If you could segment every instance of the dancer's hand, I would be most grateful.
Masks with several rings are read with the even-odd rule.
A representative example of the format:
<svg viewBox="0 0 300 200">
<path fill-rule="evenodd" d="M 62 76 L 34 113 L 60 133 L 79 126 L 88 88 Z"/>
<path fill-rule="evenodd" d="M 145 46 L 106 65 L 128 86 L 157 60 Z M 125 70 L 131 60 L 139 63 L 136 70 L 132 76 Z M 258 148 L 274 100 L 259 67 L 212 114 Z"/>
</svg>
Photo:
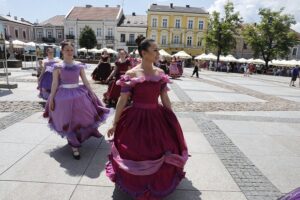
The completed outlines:
<svg viewBox="0 0 300 200">
<path fill-rule="evenodd" d="M 108 130 L 107 135 L 109 137 L 110 137 L 114 135 L 116 128 L 116 126 L 114 125 Z"/>
<path fill-rule="evenodd" d="M 54 111 L 55 107 L 54 97 L 53 99 L 51 96 L 50 100 L 49 105 L 51 111 Z"/>
</svg>

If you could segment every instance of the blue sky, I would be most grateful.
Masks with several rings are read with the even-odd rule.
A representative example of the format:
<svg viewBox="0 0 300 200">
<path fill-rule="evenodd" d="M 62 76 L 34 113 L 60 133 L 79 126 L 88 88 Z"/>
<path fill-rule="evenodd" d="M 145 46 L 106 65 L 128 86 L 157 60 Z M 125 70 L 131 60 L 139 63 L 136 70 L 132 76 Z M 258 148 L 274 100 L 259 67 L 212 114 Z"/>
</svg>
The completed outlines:
<svg viewBox="0 0 300 200">
<path fill-rule="evenodd" d="M 67 14 L 73 6 L 84 6 L 88 4 L 95 6 L 103 6 L 107 4 L 111 6 L 122 5 L 123 0 L 82 0 L 6 0 L 0 0 L 0 15 L 5 15 L 10 12 L 11 16 L 16 16 L 20 19 L 22 17 L 32 22 L 41 22 L 56 15 L 63 14 Z M 257 14 L 259 8 L 264 7 L 271 8 L 278 11 L 281 7 L 286 7 L 285 12 L 293 15 L 298 23 L 292 27 L 300 33 L 300 15 L 299 0 L 231 0 L 235 5 L 236 10 L 239 11 L 245 22 L 252 22 L 259 21 L 259 18 Z M 211 13 L 213 10 L 222 11 L 224 4 L 229 0 L 172 0 L 124 0 L 124 7 L 123 7 L 125 14 L 130 14 L 135 11 L 138 14 L 145 14 L 150 4 L 155 3 L 165 5 L 172 3 L 179 6 L 184 6 L 188 4 L 195 7 L 203 7 Z"/>
</svg>

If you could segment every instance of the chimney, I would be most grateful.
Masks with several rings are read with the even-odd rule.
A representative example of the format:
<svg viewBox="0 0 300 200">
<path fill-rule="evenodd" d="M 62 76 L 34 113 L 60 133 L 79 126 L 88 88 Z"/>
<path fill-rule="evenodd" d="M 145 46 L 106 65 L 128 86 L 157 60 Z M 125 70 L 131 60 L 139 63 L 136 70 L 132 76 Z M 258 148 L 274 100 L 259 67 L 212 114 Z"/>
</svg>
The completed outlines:
<svg viewBox="0 0 300 200">
<path fill-rule="evenodd" d="M 120 8 L 120 5 L 117 5 L 117 8 Z"/>
<path fill-rule="evenodd" d="M 132 16 L 136 16 L 135 11 L 134 13 L 133 11 Z"/>
<path fill-rule="evenodd" d="M 88 5 L 87 3 L 86 8 L 91 8 L 92 6 L 93 5 Z"/>
<path fill-rule="evenodd" d="M 190 8 L 190 5 L 186 5 L 186 8 Z"/>
<path fill-rule="evenodd" d="M 14 19 L 17 20 L 17 16 L 14 16 Z"/>
<path fill-rule="evenodd" d="M 110 6 L 109 5 L 105 5 L 106 8 Z"/>
<path fill-rule="evenodd" d="M 173 3 L 170 3 L 170 8 L 173 8 Z"/>
<path fill-rule="evenodd" d="M 21 18 L 21 21 L 24 22 L 25 21 L 24 18 Z"/>
<path fill-rule="evenodd" d="M 6 15 L 10 17 L 11 17 L 10 12 Z"/>
<path fill-rule="evenodd" d="M 156 6 L 158 4 L 154 3 L 152 5 Z"/>
</svg>

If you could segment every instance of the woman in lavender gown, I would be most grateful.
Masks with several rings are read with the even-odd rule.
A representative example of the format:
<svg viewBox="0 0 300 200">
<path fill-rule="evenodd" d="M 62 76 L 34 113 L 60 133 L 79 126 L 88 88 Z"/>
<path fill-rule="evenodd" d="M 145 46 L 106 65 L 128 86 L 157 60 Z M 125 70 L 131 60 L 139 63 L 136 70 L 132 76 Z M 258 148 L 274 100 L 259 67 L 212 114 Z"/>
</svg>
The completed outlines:
<svg viewBox="0 0 300 200">
<path fill-rule="evenodd" d="M 72 147 L 73 153 L 73 157 L 76 159 L 80 159 L 80 155 L 78 149 L 84 141 L 93 136 L 99 138 L 101 135 L 98 130 L 100 123 L 104 122 L 108 115 L 109 109 L 105 108 L 92 90 L 86 77 L 84 69 L 84 64 L 73 62 L 73 55 L 74 49 L 71 43 L 67 42 L 62 43 L 63 62 L 54 65 L 52 89 L 45 109 L 44 117 L 49 117 L 49 123 L 52 128 L 62 136 L 67 138 L 68 144 Z M 80 76 L 84 85 L 79 85 L 79 78 Z"/>
</svg>

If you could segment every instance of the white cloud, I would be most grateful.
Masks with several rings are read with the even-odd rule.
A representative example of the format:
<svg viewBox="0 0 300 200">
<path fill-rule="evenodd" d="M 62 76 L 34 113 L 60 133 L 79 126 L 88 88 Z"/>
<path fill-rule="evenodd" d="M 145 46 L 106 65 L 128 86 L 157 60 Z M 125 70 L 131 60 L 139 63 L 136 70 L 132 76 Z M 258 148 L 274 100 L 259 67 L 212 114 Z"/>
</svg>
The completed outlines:
<svg viewBox="0 0 300 200">
<path fill-rule="evenodd" d="M 296 31 L 300 32 L 300 17 L 299 0 L 284 0 L 286 1 L 280 0 L 230 0 L 234 3 L 235 9 L 235 10 L 240 12 L 240 14 L 243 18 L 244 23 L 245 22 L 254 22 L 259 21 L 259 19 L 258 12 L 259 8 L 270 8 L 273 10 L 278 10 L 283 7 L 285 7 L 284 13 L 293 15 L 294 16 L 297 23 L 296 25 L 292 26 Z M 215 10 L 219 12 L 221 11 L 222 13 L 225 4 L 229 1 L 227 0 L 215 0 L 214 2 L 208 10 L 211 12 Z"/>
</svg>

